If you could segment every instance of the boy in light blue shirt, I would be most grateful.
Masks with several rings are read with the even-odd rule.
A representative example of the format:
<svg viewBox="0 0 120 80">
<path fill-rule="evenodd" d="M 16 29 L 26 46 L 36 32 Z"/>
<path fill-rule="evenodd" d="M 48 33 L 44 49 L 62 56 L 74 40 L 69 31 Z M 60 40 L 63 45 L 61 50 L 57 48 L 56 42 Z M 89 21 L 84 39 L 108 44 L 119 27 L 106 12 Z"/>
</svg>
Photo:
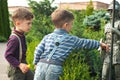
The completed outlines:
<svg viewBox="0 0 120 80">
<path fill-rule="evenodd" d="M 104 49 L 109 50 L 109 48 L 106 44 L 98 42 L 99 41 L 87 39 L 76 37 L 78 36 L 73 36 L 69 34 L 70 30 L 71 30 L 74 18 L 73 14 L 67 10 L 57 9 L 51 14 L 51 19 L 55 27 L 55 30 L 51 33 L 45 36 L 40 43 L 36 48 L 34 56 L 34 63 L 36 66 L 35 74 L 34 79 L 35 80 L 59 80 L 60 75 L 63 73 L 62 64 L 71 52 L 72 50 L 77 49 L 97 49 L 101 46 Z"/>
</svg>

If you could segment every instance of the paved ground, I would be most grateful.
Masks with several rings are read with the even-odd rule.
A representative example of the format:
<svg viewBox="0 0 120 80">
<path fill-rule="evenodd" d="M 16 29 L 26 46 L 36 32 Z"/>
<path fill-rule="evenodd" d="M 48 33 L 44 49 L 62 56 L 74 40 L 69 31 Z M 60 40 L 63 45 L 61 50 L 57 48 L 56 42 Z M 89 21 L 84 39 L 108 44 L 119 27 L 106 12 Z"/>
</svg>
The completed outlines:
<svg viewBox="0 0 120 80">
<path fill-rule="evenodd" d="M 7 65 L 7 63 L 4 57 L 4 53 L 6 48 L 6 43 L 0 43 L 0 80 L 9 80 L 6 73 Z"/>
</svg>

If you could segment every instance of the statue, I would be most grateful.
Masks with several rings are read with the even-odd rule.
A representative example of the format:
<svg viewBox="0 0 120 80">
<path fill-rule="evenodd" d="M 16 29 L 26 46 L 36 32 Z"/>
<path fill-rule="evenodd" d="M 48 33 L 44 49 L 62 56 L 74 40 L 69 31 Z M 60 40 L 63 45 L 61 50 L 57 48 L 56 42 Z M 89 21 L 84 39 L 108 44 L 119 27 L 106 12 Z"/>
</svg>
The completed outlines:
<svg viewBox="0 0 120 80">
<path fill-rule="evenodd" d="M 115 19 L 114 25 L 114 29 L 112 26 L 112 20 L 113 16 L 112 18 L 113 6 L 113 2 L 109 5 L 108 10 L 108 11 L 110 15 L 110 20 L 105 26 L 105 43 L 106 43 L 110 46 L 111 46 L 112 34 L 112 32 L 114 36 L 113 37 L 113 41 L 114 39 L 113 44 L 113 53 L 112 62 L 114 63 L 112 63 L 114 67 L 115 75 L 115 80 L 120 80 L 120 6 L 119 2 L 115 1 L 115 14 L 114 21 Z M 104 58 L 103 66 L 102 73 L 102 80 L 108 80 L 109 78 L 110 64 L 110 51 L 109 53 L 105 53 Z"/>
</svg>

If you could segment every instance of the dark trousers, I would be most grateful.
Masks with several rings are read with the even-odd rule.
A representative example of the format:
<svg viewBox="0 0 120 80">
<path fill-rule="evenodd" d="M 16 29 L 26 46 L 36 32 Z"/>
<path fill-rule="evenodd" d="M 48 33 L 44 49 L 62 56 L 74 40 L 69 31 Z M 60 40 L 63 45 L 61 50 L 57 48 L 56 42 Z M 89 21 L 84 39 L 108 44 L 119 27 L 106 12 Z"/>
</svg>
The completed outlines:
<svg viewBox="0 0 120 80">
<path fill-rule="evenodd" d="M 7 73 L 8 71 L 8 76 L 10 79 L 11 80 L 33 80 L 34 75 L 32 71 L 31 70 L 27 71 L 29 72 L 23 73 L 22 72 L 18 67 L 16 68 L 10 65 L 9 64 L 8 69 Z"/>
</svg>

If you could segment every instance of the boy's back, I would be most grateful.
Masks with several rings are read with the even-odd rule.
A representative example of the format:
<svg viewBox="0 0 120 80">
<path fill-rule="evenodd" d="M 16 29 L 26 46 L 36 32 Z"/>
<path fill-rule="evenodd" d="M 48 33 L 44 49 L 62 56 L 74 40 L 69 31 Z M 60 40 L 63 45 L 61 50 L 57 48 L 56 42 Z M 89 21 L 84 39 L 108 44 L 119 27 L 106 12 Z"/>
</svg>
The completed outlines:
<svg viewBox="0 0 120 80">
<path fill-rule="evenodd" d="M 104 48 L 108 49 L 108 47 L 107 45 L 103 43 L 99 43 L 98 41 L 94 40 L 78 38 L 77 36 L 73 36 L 68 34 L 70 31 L 71 30 L 74 18 L 73 14 L 71 12 L 64 10 L 58 9 L 54 11 L 51 16 L 51 19 L 56 29 L 52 32 L 54 33 L 49 34 L 43 38 L 39 45 L 37 47 L 35 51 L 34 62 L 35 65 L 37 65 L 35 72 L 34 80 L 59 80 L 60 75 L 63 73 L 62 64 L 73 49 L 82 49 L 80 48 L 89 49 L 96 49 L 100 46 Z"/>
<path fill-rule="evenodd" d="M 96 50 L 99 46 L 99 42 L 97 42 L 94 40 L 89 40 L 81 38 L 79 38 L 75 36 L 69 35 L 65 30 L 61 29 L 55 29 L 53 33 L 46 35 L 36 49 L 35 54 L 38 55 L 42 55 L 38 58 L 36 58 L 34 63 L 36 64 L 40 61 L 38 60 L 42 61 L 47 59 L 49 55 L 52 51 L 56 45 L 56 41 L 57 42 L 63 38 L 65 36 L 64 40 L 61 42 L 57 44 L 59 44 L 54 53 L 52 57 L 50 58 L 56 62 L 54 63 L 58 63 L 62 64 L 66 58 L 71 52 L 72 50 L 77 49 L 83 48 L 84 49 L 92 49 L 96 48 Z"/>
</svg>

